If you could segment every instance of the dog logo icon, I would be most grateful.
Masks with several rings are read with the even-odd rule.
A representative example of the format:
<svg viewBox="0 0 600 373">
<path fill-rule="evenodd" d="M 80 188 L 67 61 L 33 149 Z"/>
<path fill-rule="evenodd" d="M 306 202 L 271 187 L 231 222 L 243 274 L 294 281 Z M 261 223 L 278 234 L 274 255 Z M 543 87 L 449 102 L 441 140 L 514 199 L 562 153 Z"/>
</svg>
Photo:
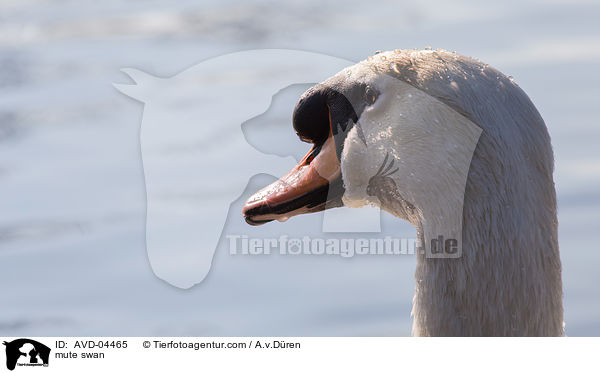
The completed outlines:
<svg viewBox="0 0 600 373">
<path fill-rule="evenodd" d="M 9 370 L 14 370 L 16 366 L 48 366 L 51 349 L 45 345 L 35 340 L 22 338 L 23 339 L 17 339 L 10 342 L 4 342 L 6 353 L 6 365 Z"/>
<path fill-rule="evenodd" d="M 228 216 L 230 205 L 240 197 L 252 176 L 263 173 L 281 176 L 296 164 L 293 158 L 263 153 L 248 142 L 241 128 L 243 122 L 262 114 L 268 109 L 275 94 L 284 88 L 296 84 L 316 83 L 354 62 L 317 53 L 289 50 L 265 49 L 237 52 L 208 59 L 170 78 L 159 78 L 139 70 L 130 68 L 122 69 L 136 84 L 114 84 L 121 93 L 144 103 L 144 111 L 140 128 L 140 147 L 145 179 L 147 207 L 146 214 L 146 247 L 152 269 L 158 277 L 179 288 L 187 289 L 203 281 L 209 271 Z M 334 229 L 327 225 L 327 231 Z"/>
</svg>

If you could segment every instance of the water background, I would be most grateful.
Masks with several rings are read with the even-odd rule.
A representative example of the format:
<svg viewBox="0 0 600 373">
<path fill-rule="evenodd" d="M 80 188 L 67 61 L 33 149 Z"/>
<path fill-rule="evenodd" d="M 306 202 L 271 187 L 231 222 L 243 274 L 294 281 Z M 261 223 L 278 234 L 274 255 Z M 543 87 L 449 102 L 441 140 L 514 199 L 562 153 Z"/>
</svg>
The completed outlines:
<svg viewBox="0 0 600 373">
<path fill-rule="evenodd" d="M 252 48 L 289 48 L 318 52 L 358 61 L 379 50 L 433 47 L 475 56 L 508 74 L 528 93 L 545 120 L 552 137 L 556 159 L 555 179 L 559 198 L 560 245 L 563 268 L 566 333 L 572 336 L 600 336 L 600 249 L 598 237 L 600 217 L 600 128 L 597 117 L 600 80 L 600 1 L 427 1 L 411 2 L 323 1 L 263 2 L 222 1 L 162 3 L 155 1 L 57 1 L 3 0 L 0 9 L 0 335 L 281 335 L 288 336 L 409 335 L 415 257 L 337 257 L 231 256 L 223 239 L 208 279 L 191 290 L 178 290 L 155 277 L 150 269 L 144 244 L 145 190 L 139 147 L 139 129 L 144 105 L 118 93 L 110 84 L 129 81 L 118 69 L 131 66 L 167 78 L 211 56 Z M 302 143 L 284 149 L 276 139 L 292 135 L 289 118 L 296 98 L 307 86 L 293 86 L 279 93 L 268 113 L 243 125 L 250 141 L 269 145 L 275 154 L 301 156 L 307 149 Z M 300 216 L 283 224 L 272 223 L 256 233 L 238 217 L 243 198 L 271 178 L 263 175 L 253 178 L 244 196 L 233 204 L 225 234 L 299 235 L 320 230 L 321 215 Z M 381 224 L 405 237 L 415 236 L 411 225 L 386 216 Z"/>
</svg>

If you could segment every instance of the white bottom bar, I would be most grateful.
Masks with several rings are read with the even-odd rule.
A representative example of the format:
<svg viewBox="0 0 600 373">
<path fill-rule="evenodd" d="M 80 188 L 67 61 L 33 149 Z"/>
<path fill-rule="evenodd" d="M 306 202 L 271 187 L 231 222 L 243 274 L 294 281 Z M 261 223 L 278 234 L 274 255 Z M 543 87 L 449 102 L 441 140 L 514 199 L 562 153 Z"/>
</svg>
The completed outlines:
<svg viewBox="0 0 600 373">
<path fill-rule="evenodd" d="M 599 364 L 596 355 L 600 345 L 600 338 L 291 338 L 265 337 L 255 338 L 171 337 L 161 338 L 147 337 L 125 338 L 28 338 L 38 343 L 34 344 L 11 337 L 3 339 L 7 353 L 2 353 L 1 370 L 5 369 L 8 355 L 18 350 L 21 354 L 16 362 L 15 370 L 19 372 L 104 372 L 111 371 L 238 372 L 339 372 L 343 371 L 358 372 L 421 372 L 425 371 L 498 372 L 532 371 L 557 372 L 575 371 L 579 368 L 597 369 Z M 42 363 L 43 345 L 50 348 L 47 367 Z"/>
</svg>

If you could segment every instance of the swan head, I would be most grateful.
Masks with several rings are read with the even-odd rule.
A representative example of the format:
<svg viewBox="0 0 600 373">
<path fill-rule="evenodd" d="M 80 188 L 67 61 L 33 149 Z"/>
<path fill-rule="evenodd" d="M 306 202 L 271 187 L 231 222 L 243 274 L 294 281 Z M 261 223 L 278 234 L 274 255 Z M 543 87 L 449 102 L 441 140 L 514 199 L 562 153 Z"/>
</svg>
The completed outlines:
<svg viewBox="0 0 600 373">
<path fill-rule="evenodd" d="M 357 207 L 373 205 L 381 208 L 420 227 L 428 226 L 434 238 L 437 233 L 459 237 L 466 180 L 473 154 L 482 130 L 474 121 L 461 97 L 472 93 L 466 81 L 465 67 L 456 62 L 458 54 L 435 51 L 391 51 L 378 54 L 345 69 L 323 82 L 311 88 L 301 96 L 294 111 L 293 126 L 300 139 L 313 144 L 311 151 L 287 175 L 253 195 L 244 205 L 243 214 L 249 224 L 259 224 L 274 220 L 286 220 L 292 216 L 340 206 Z M 445 229 L 453 232 L 440 232 Z"/>
<path fill-rule="evenodd" d="M 246 203 L 242 212 L 249 223 L 256 224 L 337 206 L 359 207 L 375 205 L 416 225 L 421 247 L 416 275 L 417 282 L 413 310 L 415 335 L 559 335 L 563 334 L 560 269 L 557 238 L 556 197 L 552 178 L 553 156 L 549 135 L 543 120 L 525 93 L 508 77 L 478 60 L 443 51 L 398 50 L 378 54 L 344 70 L 310 89 L 300 99 L 293 114 L 294 127 L 300 139 L 313 143 L 313 148 L 301 162 L 283 178 L 255 194 Z M 439 252 L 440 236 L 444 236 L 444 252 Z M 431 258 L 460 258 L 456 260 L 424 260 Z"/>
</svg>

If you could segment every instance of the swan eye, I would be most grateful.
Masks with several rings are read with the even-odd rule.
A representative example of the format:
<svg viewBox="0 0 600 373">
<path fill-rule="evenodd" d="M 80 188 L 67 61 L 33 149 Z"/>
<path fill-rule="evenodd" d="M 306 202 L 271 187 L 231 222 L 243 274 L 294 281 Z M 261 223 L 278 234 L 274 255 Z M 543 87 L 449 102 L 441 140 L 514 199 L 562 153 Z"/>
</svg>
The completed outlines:
<svg viewBox="0 0 600 373">
<path fill-rule="evenodd" d="M 378 96 L 378 95 L 377 91 L 370 86 L 367 86 L 365 89 L 365 99 L 368 105 L 370 105 L 374 104 Z"/>
</svg>

